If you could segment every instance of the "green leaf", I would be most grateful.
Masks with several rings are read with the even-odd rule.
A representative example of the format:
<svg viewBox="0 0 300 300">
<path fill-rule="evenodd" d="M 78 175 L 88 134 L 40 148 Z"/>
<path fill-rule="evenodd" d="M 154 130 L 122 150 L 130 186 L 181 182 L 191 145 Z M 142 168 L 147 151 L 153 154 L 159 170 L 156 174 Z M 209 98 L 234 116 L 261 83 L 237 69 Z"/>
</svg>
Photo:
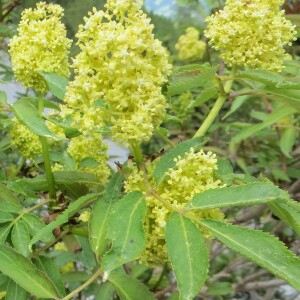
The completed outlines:
<svg viewBox="0 0 300 300">
<path fill-rule="evenodd" d="M 198 107 L 200 106 L 209 100 L 213 98 L 218 94 L 218 90 L 217 88 L 213 86 L 214 87 L 209 87 L 202 90 L 199 96 L 195 99 L 193 103 L 193 107 Z"/>
<path fill-rule="evenodd" d="M 12 213 L 17 214 L 19 213 L 21 209 L 20 205 L 16 205 L 16 204 L 9 202 L 0 202 L 0 211 L 3 212 L 8 212 Z"/>
<path fill-rule="evenodd" d="M 27 213 L 23 215 L 22 219 L 26 225 L 28 229 L 31 236 L 35 236 L 41 230 L 46 227 L 46 225 L 37 215 Z M 50 233 L 43 235 L 40 240 L 46 243 L 51 241 L 54 237 L 51 231 Z"/>
<path fill-rule="evenodd" d="M 15 204 L 16 207 L 19 207 L 19 210 L 16 212 L 20 211 L 20 210 L 22 207 L 19 202 L 17 198 L 14 195 L 4 184 L 0 183 L 0 203 L 5 203 L 9 202 L 10 203 Z"/>
<path fill-rule="evenodd" d="M 226 295 L 230 294 L 234 292 L 230 282 L 215 282 L 211 284 L 210 284 L 207 289 L 206 294 L 212 296 L 219 296 Z"/>
<path fill-rule="evenodd" d="M 63 297 L 65 294 L 65 290 L 61 275 L 58 268 L 52 259 L 49 258 L 44 256 L 40 256 L 35 260 L 36 262 L 36 266 L 38 269 L 46 274 L 52 282 L 53 284 L 56 288 L 58 292 L 60 297 Z"/>
<path fill-rule="evenodd" d="M 236 97 L 233 101 L 230 107 L 230 109 L 225 115 L 222 119 L 223 120 L 225 119 L 232 114 L 238 110 L 250 97 L 249 95 L 244 95 L 242 96 Z"/>
<path fill-rule="evenodd" d="M 55 220 L 47 225 L 36 234 L 34 236 L 31 240 L 29 244 L 29 248 L 30 247 L 37 242 L 43 238 L 43 236 L 47 235 L 52 232 L 55 228 L 60 226 L 65 223 L 67 223 L 70 217 L 72 216 L 82 208 L 89 203 L 95 200 L 97 196 L 96 194 L 88 194 L 78 199 L 70 204 L 67 209 L 64 210 L 63 213 L 58 216 Z"/>
<path fill-rule="evenodd" d="M 296 289 L 300 289 L 300 259 L 292 252 L 287 249 L 286 246 L 275 237 L 263 232 L 221 222 L 216 220 L 206 219 L 206 220 L 197 221 L 219 240 L 233 250 L 271 272 L 276 276 L 286 281 Z"/>
<path fill-rule="evenodd" d="M 107 236 L 108 223 L 110 216 L 112 206 L 115 202 L 121 195 L 121 190 L 123 181 L 123 177 L 120 173 L 116 173 L 112 178 L 108 184 L 106 189 L 104 193 L 97 201 L 92 209 L 91 217 L 89 223 L 89 238 L 91 247 L 97 257 L 101 255 L 105 249 L 108 241 Z"/>
<path fill-rule="evenodd" d="M 18 220 L 14 225 L 11 235 L 12 243 L 16 251 L 26 257 L 29 255 L 29 250 L 28 245 L 30 241 L 30 237 L 28 229 L 26 225 L 22 220 Z"/>
<path fill-rule="evenodd" d="M 290 152 L 291 152 L 296 141 L 297 133 L 297 132 L 296 128 L 292 128 L 287 128 L 283 130 L 279 144 L 281 150 L 286 157 L 291 158 Z"/>
<path fill-rule="evenodd" d="M 184 217 L 177 212 L 173 212 L 168 221 L 166 227 L 166 241 L 168 253 L 175 275 L 179 289 L 181 300 L 192 300 L 198 293 L 206 280 L 209 264 L 208 250 L 203 237 L 199 230 L 189 219 Z"/>
<path fill-rule="evenodd" d="M 158 161 L 154 170 L 153 174 L 155 182 L 158 184 L 163 181 L 165 173 L 169 168 L 173 168 L 176 166 L 176 162 L 173 160 L 179 156 L 184 156 L 185 153 L 189 152 L 192 147 L 196 148 L 200 147 L 204 140 L 201 138 L 194 138 L 182 142 L 162 156 Z"/>
<path fill-rule="evenodd" d="M 64 273 L 62 274 L 62 278 L 63 282 L 68 283 L 72 283 L 83 282 L 87 281 L 90 277 L 86 272 L 75 271 L 71 271 L 71 272 Z"/>
<path fill-rule="evenodd" d="M 217 68 L 216 66 L 211 66 L 208 64 L 201 65 L 196 65 L 180 67 L 174 70 L 173 74 L 171 75 L 169 84 L 168 89 L 168 95 L 171 96 L 181 94 L 186 91 L 194 89 L 205 85 L 210 82 L 214 79 Z"/>
<path fill-rule="evenodd" d="M 44 78 L 49 88 L 53 95 L 57 97 L 58 99 L 63 100 L 66 92 L 66 90 L 68 83 L 68 79 L 54 73 L 46 72 L 39 71 L 38 73 Z"/>
<path fill-rule="evenodd" d="M 36 269 L 29 259 L 16 252 L 11 248 L 4 245 L 0 245 L 0 271 L 15 281 L 19 285 L 29 292 L 38 297 L 45 298 L 57 298 L 58 296 L 55 288 L 52 283 L 46 275 L 42 272 Z"/>
<path fill-rule="evenodd" d="M 28 292 L 18 285 L 12 280 L 10 280 L 8 284 L 8 288 L 7 288 L 5 300 L 27 300 L 28 298 Z"/>
<path fill-rule="evenodd" d="M 133 191 L 125 196 L 112 207 L 112 211 L 109 222 L 108 231 L 108 236 L 112 242 L 112 246 L 109 252 L 103 257 L 102 264 L 103 270 L 108 273 L 123 264 L 138 258 L 144 248 L 146 239 L 143 224 L 146 211 L 146 203 L 141 191 Z"/>
<path fill-rule="evenodd" d="M 40 115 L 38 109 L 31 103 L 27 100 L 26 99 L 22 99 L 15 102 L 12 107 L 14 113 L 18 120 L 24 124 L 31 132 L 44 137 L 52 138 L 55 140 L 60 140 L 61 138 L 52 133 L 48 128 L 45 123 L 43 119 Z"/>
<path fill-rule="evenodd" d="M 234 176 L 233 172 L 233 168 L 230 162 L 231 161 L 229 161 L 225 159 L 218 159 L 217 164 L 217 169 L 214 173 L 215 176 L 227 185 L 231 185 L 232 181 L 232 179 Z"/>
<path fill-rule="evenodd" d="M 11 224 L 2 224 L 0 228 L 0 244 L 4 243 L 6 240 L 11 228 Z"/>
<path fill-rule="evenodd" d="M 281 202 L 273 202 L 268 204 L 269 208 L 272 210 L 273 214 L 280 218 L 282 221 L 290 227 L 300 236 L 300 204 L 297 202 L 293 201 L 290 199 L 283 203 Z M 298 205 L 298 210 L 297 208 Z"/>
<path fill-rule="evenodd" d="M 233 142 L 237 143 L 253 135 L 257 132 L 268 126 L 269 126 L 275 123 L 284 117 L 292 114 L 296 111 L 293 107 L 284 105 L 286 106 L 281 106 L 276 109 L 266 118 L 264 122 L 247 127 L 239 132 L 232 140 Z"/>
<path fill-rule="evenodd" d="M 125 274 L 118 271 L 114 271 L 109 275 L 108 279 L 112 284 L 117 293 L 121 299 L 122 300 L 154 300 L 156 299 L 152 293 L 147 289 L 148 288 L 136 279 L 131 277 L 131 276 Z"/>
<path fill-rule="evenodd" d="M 45 108 L 49 108 L 51 109 L 58 110 L 59 112 L 60 108 L 59 105 L 56 103 L 51 101 L 44 98 L 41 99 L 43 99 L 43 104 Z M 27 97 L 22 97 L 18 99 L 24 99 L 30 102 L 37 108 L 38 108 L 39 104 L 39 100 L 42 98 L 37 97 L 28 96 L 30 97 L 25 96 Z"/>
<path fill-rule="evenodd" d="M 114 297 L 115 290 L 113 286 L 110 282 L 105 282 L 100 285 L 97 291 L 95 296 L 95 300 L 113 300 L 113 295 Z"/>
<path fill-rule="evenodd" d="M 8 212 L 2 211 L 0 211 L 0 223 L 4 223 L 12 221 L 14 218 L 12 214 Z"/>
<path fill-rule="evenodd" d="M 206 209 L 220 208 L 225 207 L 232 206 L 236 206 L 253 205 L 257 204 L 266 203 L 278 199 L 284 199 L 289 198 L 288 193 L 280 189 L 274 185 L 267 183 L 257 182 L 255 183 L 233 187 L 226 187 L 207 190 L 201 193 L 197 194 L 192 198 L 191 202 L 186 205 L 185 210 Z"/>
</svg>

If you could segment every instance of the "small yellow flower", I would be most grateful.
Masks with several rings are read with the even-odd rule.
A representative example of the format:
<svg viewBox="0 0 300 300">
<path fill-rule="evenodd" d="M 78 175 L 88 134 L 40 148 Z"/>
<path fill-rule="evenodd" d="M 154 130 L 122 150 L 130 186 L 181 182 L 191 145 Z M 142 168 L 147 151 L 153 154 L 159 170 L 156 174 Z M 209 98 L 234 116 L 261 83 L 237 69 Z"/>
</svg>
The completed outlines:
<svg viewBox="0 0 300 300">
<path fill-rule="evenodd" d="M 39 136 L 33 133 L 24 125 L 14 118 L 13 120 L 12 118 L 13 126 L 13 127 L 9 133 L 9 135 L 11 139 L 11 143 L 24 158 L 32 160 L 42 153 L 42 146 L 40 141 Z"/>
<path fill-rule="evenodd" d="M 36 9 L 24 9 L 18 29 L 18 35 L 13 37 L 9 44 L 9 52 L 11 57 L 14 73 L 18 81 L 22 82 L 25 87 L 29 88 L 33 88 L 39 92 L 43 93 L 47 91 L 47 85 L 43 78 L 39 75 L 38 71 L 53 72 L 65 77 L 69 77 L 68 62 L 68 55 L 71 44 L 71 40 L 67 39 L 65 26 L 60 22 L 63 15 L 63 10 L 61 6 L 54 4 L 46 4 L 46 2 L 41 2 L 36 4 Z"/>
<path fill-rule="evenodd" d="M 66 251 L 64 252 L 68 251 L 68 250 L 64 242 L 57 242 L 54 246 L 54 250 L 59 251 Z"/>
<path fill-rule="evenodd" d="M 178 41 L 176 45 L 175 46 L 179 53 L 179 58 L 182 60 L 193 61 L 197 60 L 202 59 L 205 53 L 206 49 L 206 44 L 203 40 L 199 40 L 199 32 L 196 28 L 192 27 L 188 27 L 190 28 L 187 28 L 184 35 L 180 36 Z"/>
<path fill-rule="evenodd" d="M 88 222 L 90 219 L 91 213 L 89 211 L 85 211 L 81 213 L 78 219 L 83 222 Z"/>
<path fill-rule="evenodd" d="M 217 158 L 211 152 L 205 153 L 202 150 L 197 153 L 192 147 L 189 152 L 185 153 L 184 157 L 175 158 L 176 166 L 170 169 L 166 172 L 164 181 L 157 186 L 153 179 L 153 174 L 154 164 L 149 162 L 146 166 L 147 172 L 147 178 L 161 198 L 178 209 L 183 209 L 196 193 L 200 193 L 206 190 L 225 186 L 222 182 L 214 178 L 214 172 L 217 168 Z M 146 195 L 147 209 L 147 214 L 144 226 L 147 234 L 146 247 L 139 260 L 151 265 L 162 263 L 168 260 L 165 238 L 165 229 L 167 221 L 171 211 L 162 204 L 158 199 L 151 195 Z M 131 173 L 125 182 L 125 189 L 127 193 L 134 190 L 139 190 L 146 194 L 147 188 L 144 179 L 144 171 L 138 170 L 135 166 L 131 166 Z M 209 218 L 218 219 L 222 219 L 225 215 L 218 209 L 213 209 L 209 210 L 198 210 L 191 213 L 194 217 L 200 219 Z M 208 232 L 202 232 L 208 237 Z"/>
<path fill-rule="evenodd" d="M 7 292 L 5 291 L 0 291 L 0 299 L 4 299 L 5 295 L 6 297 Z"/>
<path fill-rule="evenodd" d="M 285 2 L 281 0 L 227 0 L 225 7 L 223 9 L 206 19 L 207 25 L 207 29 L 205 32 L 205 36 L 210 39 L 209 43 L 217 50 L 221 52 L 220 56 L 229 67 L 234 65 L 243 66 L 252 69 L 263 69 L 278 72 L 282 71 L 282 66 L 285 55 L 284 46 L 291 45 L 291 41 L 295 40 L 295 27 L 284 16 L 284 11 L 280 10 L 280 6 Z"/>
</svg>

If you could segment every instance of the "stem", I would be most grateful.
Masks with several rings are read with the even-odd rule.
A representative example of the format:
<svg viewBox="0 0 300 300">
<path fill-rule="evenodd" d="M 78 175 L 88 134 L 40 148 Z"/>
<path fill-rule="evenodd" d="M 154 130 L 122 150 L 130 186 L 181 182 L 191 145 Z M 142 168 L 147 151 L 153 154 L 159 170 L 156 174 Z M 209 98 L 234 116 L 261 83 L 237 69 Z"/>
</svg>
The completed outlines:
<svg viewBox="0 0 300 300">
<path fill-rule="evenodd" d="M 51 168 L 51 163 L 49 154 L 49 150 L 47 138 L 45 137 L 40 136 L 40 140 L 42 145 L 42 149 L 44 162 L 45 170 L 48 186 L 50 197 L 54 199 L 56 198 L 56 194 L 55 185 L 53 174 Z M 41 117 L 44 110 L 44 106 L 43 99 L 42 97 L 39 97 L 39 104 L 38 106 Z"/>
<path fill-rule="evenodd" d="M 81 291 L 95 280 L 96 280 L 98 276 L 102 275 L 102 271 L 99 269 L 96 273 L 83 284 L 75 290 L 69 294 L 65 297 L 60 300 L 66 300 L 70 299 Z"/>
<path fill-rule="evenodd" d="M 142 164 L 143 160 L 143 155 L 142 153 L 139 145 L 133 142 L 132 144 L 131 142 L 131 150 L 136 162 L 139 169 L 140 169 L 140 165 Z"/>
<path fill-rule="evenodd" d="M 168 138 L 162 134 L 157 130 L 156 129 L 155 133 L 157 136 L 167 144 L 171 146 L 173 149 L 175 146 L 175 144 Z"/>
<path fill-rule="evenodd" d="M 205 135 L 205 134 L 218 115 L 227 98 L 232 86 L 234 80 L 233 77 L 236 74 L 237 70 L 237 66 L 234 66 L 231 71 L 230 77 L 232 78 L 225 83 L 224 90 L 225 94 L 221 93 L 215 103 L 212 109 L 198 130 L 195 134 L 194 137 L 199 137 Z"/>
<path fill-rule="evenodd" d="M 0 0 L 0 22 L 2 22 L 3 18 L 3 5 L 2 0 Z"/>
</svg>

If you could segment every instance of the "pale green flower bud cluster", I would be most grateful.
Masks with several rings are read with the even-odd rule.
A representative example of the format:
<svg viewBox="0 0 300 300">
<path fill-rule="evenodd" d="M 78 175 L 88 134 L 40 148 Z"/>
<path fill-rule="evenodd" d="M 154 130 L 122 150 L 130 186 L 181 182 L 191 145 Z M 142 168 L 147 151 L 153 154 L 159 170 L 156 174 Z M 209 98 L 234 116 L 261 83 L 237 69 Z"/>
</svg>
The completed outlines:
<svg viewBox="0 0 300 300">
<path fill-rule="evenodd" d="M 9 134 L 11 141 L 12 144 L 23 157 L 31 160 L 42 154 L 42 146 L 40 141 L 39 136 L 33 133 L 24 125 L 14 118 L 13 120 L 12 118 L 13 126 L 11 130 L 10 130 Z"/>
<path fill-rule="evenodd" d="M 36 4 L 36 9 L 25 9 L 22 13 L 21 20 L 18 29 L 18 35 L 13 37 L 9 44 L 9 52 L 11 57 L 14 73 L 18 81 L 22 82 L 23 85 L 28 88 L 33 88 L 37 91 L 43 93 L 47 91 L 47 85 L 43 78 L 39 75 L 38 71 L 52 72 L 67 77 L 69 76 L 68 63 L 68 55 L 71 44 L 71 40 L 67 39 L 65 26 L 60 22 L 63 15 L 63 9 L 58 5 L 41 2 Z"/>
<path fill-rule="evenodd" d="M 155 39 L 152 33 L 153 27 L 150 23 L 150 19 L 141 11 L 142 2 L 131 0 L 107 0 L 106 11 L 98 11 L 94 9 L 85 20 L 85 24 L 80 27 L 77 36 L 81 51 L 76 57 L 73 64 L 75 75 L 74 81 L 69 84 L 65 98 L 66 106 L 62 108 L 64 115 L 72 114 L 75 125 L 85 134 L 102 128 L 105 124 L 111 127 L 113 138 L 129 144 L 131 141 L 140 142 L 148 140 L 151 136 L 155 128 L 159 126 L 165 113 L 166 103 L 165 99 L 161 92 L 161 85 L 166 82 L 166 78 L 170 73 L 171 66 L 168 62 L 167 53 L 159 41 Z"/>
<path fill-rule="evenodd" d="M 217 50 L 221 52 L 220 56 L 229 67 L 235 65 L 240 66 L 244 66 L 251 69 L 263 69 L 278 72 L 282 71 L 282 66 L 285 53 L 284 46 L 291 45 L 291 41 L 295 40 L 294 36 L 296 32 L 295 27 L 284 16 L 284 11 L 280 10 L 280 6 L 285 2 L 282 0 L 227 0 L 225 7 L 223 9 L 206 19 L 208 25 L 204 35 L 210 39 L 210 44 Z"/>
<path fill-rule="evenodd" d="M 154 182 L 153 175 L 154 163 L 148 163 L 146 166 L 148 180 L 154 187 L 160 197 L 167 202 L 178 209 L 183 209 L 196 193 L 200 193 L 206 190 L 224 186 L 222 182 L 214 178 L 214 173 L 217 168 L 217 158 L 211 152 L 205 153 L 202 151 L 196 152 L 192 147 L 189 152 L 185 153 L 184 157 L 179 157 L 175 159 L 176 165 L 174 168 L 170 168 L 166 173 L 164 181 L 157 186 Z M 137 190 L 142 191 L 145 195 L 147 206 L 147 215 L 144 225 L 147 235 L 146 248 L 141 256 L 140 260 L 150 265 L 168 261 L 165 237 L 165 229 L 166 223 L 171 212 L 163 203 L 153 196 L 148 194 L 146 196 L 147 188 L 144 179 L 144 171 L 138 170 L 135 166 L 131 166 L 131 173 L 125 182 L 125 188 L 126 192 Z M 220 219 L 224 217 L 223 213 L 218 209 L 213 209 L 209 210 L 197 211 L 190 213 L 195 217 L 199 219 L 207 218 Z M 208 233 L 204 232 L 205 236 Z"/>
<path fill-rule="evenodd" d="M 179 60 L 193 61 L 202 59 L 205 53 L 206 49 L 206 44 L 203 40 L 199 40 L 199 32 L 196 28 L 192 27 L 188 27 L 190 28 L 187 28 L 184 35 L 180 36 L 178 41 L 175 47 L 178 50 L 179 54 Z"/>
<path fill-rule="evenodd" d="M 80 135 L 80 136 L 72 138 L 68 147 L 67 151 L 74 159 L 77 164 L 78 170 L 84 172 L 89 173 L 95 175 L 99 179 L 102 184 L 106 183 L 110 174 L 110 170 L 107 164 L 107 145 L 103 142 L 102 135 L 95 133 L 89 136 Z M 89 158 L 93 159 L 98 164 L 95 166 L 85 166 L 79 167 L 80 163 L 84 160 Z"/>
<path fill-rule="evenodd" d="M 191 116 L 195 109 L 193 103 L 194 99 L 194 95 L 190 92 L 184 92 L 184 93 L 176 97 L 172 98 L 171 103 L 171 107 L 172 111 L 175 115 L 178 118 L 183 122 L 187 121 Z"/>
</svg>

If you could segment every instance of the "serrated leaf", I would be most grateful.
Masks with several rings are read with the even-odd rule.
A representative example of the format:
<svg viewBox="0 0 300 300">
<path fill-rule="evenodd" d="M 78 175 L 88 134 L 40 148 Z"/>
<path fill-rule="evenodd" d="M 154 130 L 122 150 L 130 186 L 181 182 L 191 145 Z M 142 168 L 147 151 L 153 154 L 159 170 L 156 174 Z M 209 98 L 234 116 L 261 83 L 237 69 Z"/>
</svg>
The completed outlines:
<svg viewBox="0 0 300 300">
<path fill-rule="evenodd" d="M 230 107 L 230 109 L 225 115 L 222 119 L 223 120 L 224 120 L 229 116 L 238 110 L 250 97 L 249 95 L 244 95 L 242 96 L 236 97 L 233 101 Z"/>
<path fill-rule="evenodd" d="M 0 183 L 0 203 L 6 203 L 8 202 L 13 204 L 17 207 L 19 207 L 19 212 L 22 207 L 18 200 L 14 195 L 4 184 Z"/>
<path fill-rule="evenodd" d="M 89 238 L 91 247 L 97 257 L 101 255 L 105 249 L 108 241 L 107 237 L 108 223 L 111 211 L 111 208 L 114 203 L 121 195 L 121 190 L 123 181 L 123 177 L 120 173 L 116 173 L 109 182 L 105 191 L 101 197 L 97 201 L 92 209 L 91 217 L 89 223 Z"/>
<path fill-rule="evenodd" d="M 72 216 L 86 205 L 91 202 L 95 200 L 98 196 L 95 194 L 88 194 L 78 199 L 70 204 L 67 209 L 66 209 L 52 222 L 47 225 L 36 234 L 31 240 L 29 244 L 29 248 L 30 247 L 37 242 L 43 238 L 43 236 L 47 235 L 52 232 L 55 228 L 60 226 L 65 223 L 68 222 L 69 218 Z"/>
<path fill-rule="evenodd" d="M 297 133 L 297 132 L 296 128 L 292 127 L 291 128 L 287 128 L 283 130 L 280 141 L 279 142 L 280 149 L 285 156 L 289 158 L 291 158 L 290 152 L 291 152 L 294 145 L 296 141 Z"/>
<path fill-rule="evenodd" d="M 286 281 L 296 289 L 300 289 L 300 259 L 292 252 L 287 249 L 286 246 L 275 237 L 263 232 L 225 223 L 210 219 L 205 219 L 198 222 L 219 240 L 233 250 L 271 272 L 276 276 Z"/>
<path fill-rule="evenodd" d="M 46 227 L 46 225 L 37 215 L 27 213 L 22 216 L 22 219 L 26 225 L 28 229 L 31 236 L 35 236 L 41 230 L 45 227 Z M 46 243 L 51 241 L 54 237 L 51 231 L 50 233 L 46 234 L 41 237 L 41 241 L 45 242 Z"/>
<path fill-rule="evenodd" d="M 266 118 L 264 122 L 247 127 L 239 132 L 232 140 L 233 142 L 237 143 L 247 138 L 266 127 L 271 125 L 275 123 L 284 117 L 292 114 L 296 111 L 294 107 L 288 106 L 281 106 L 276 109 Z"/>
<path fill-rule="evenodd" d="M 104 283 L 103 283 L 99 286 L 95 295 L 95 300 L 113 300 L 114 295 L 115 291 L 114 287 L 113 286 L 110 282 L 106 282 Z"/>
<path fill-rule="evenodd" d="M 123 264 L 138 258 L 144 248 L 146 239 L 143 223 L 146 212 L 146 203 L 142 193 L 139 191 L 133 191 L 126 195 L 112 207 L 112 211 L 110 217 L 108 229 L 108 236 L 112 242 L 112 246 L 109 252 L 103 257 L 102 264 L 103 270 L 108 273 L 115 269 Z"/>
<path fill-rule="evenodd" d="M 29 252 L 29 250 L 28 245 L 30 241 L 30 237 L 28 229 L 26 225 L 22 220 L 18 220 L 14 225 L 11 235 L 12 243 L 16 251 L 26 257 L 28 256 Z"/>
<path fill-rule="evenodd" d="M 29 259 L 16 252 L 11 248 L 4 245 L 0 245 L 0 271 L 9 277 L 13 280 L 19 285 L 29 292 L 38 297 L 45 298 L 57 298 L 58 296 L 55 288 L 52 283 L 46 275 L 42 272 L 36 269 Z"/>
<path fill-rule="evenodd" d="M 27 300 L 28 298 L 28 292 L 18 285 L 12 280 L 10 280 L 7 288 L 5 300 Z"/>
<path fill-rule="evenodd" d="M 207 82 L 211 82 L 215 76 L 216 71 L 218 67 L 213 67 L 207 64 L 202 65 L 196 65 L 180 67 L 175 70 L 171 76 L 170 81 L 168 88 L 168 95 L 171 96 L 178 94 L 181 94 L 186 91 L 192 90 L 199 87 L 204 86 Z"/>
<path fill-rule="evenodd" d="M 21 208 L 20 206 L 13 203 L 7 202 L 0 202 L 0 211 L 4 212 L 8 212 L 12 213 L 17 214 L 20 212 Z"/>
<path fill-rule="evenodd" d="M 234 177 L 233 170 L 233 168 L 230 162 L 231 161 L 229 161 L 225 159 L 218 159 L 217 164 L 217 169 L 214 173 L 215 176 L 227 185 L 231 185 L 233 177 Z"/>
<path fill-rule="evenodd" d="M 12 221 L 14 218 L 12 214 L 8 212 L 2 211 L 0 211 L 0 223 L 4 223 Z"/>
<path fill-rule="evenodd" d="M 139 281 L 137 279 L 133 278 L 130 276 L 120 272 L 116 271 L 114 271 L 109 275 L 108 279 L 112 284 L 117 293 L 121 299 L 122 300 L 154 300 L 156 299 L 152 293 L 148 290 L 148 288 Z"/>
<path fill-rule="evenodd" d="M 174 148 L 169 151 L 162 156 L 158 161 L 154 170 L 153 174 L 155 182 L 158 184 L 164 179 L 164 176 L 166 172 L 169 168 L 174 168 L 176 164 L 177 163 L 173 160 L 179 156 L 183 156 L 186 152 L 189 152 L 192 147 L 196 148 L 200 147 L 201 143 L 204 141 L 203 138 L 192 138 L 194 139 L 187 140 L 180 143 Z"/>
<path fill-rule="evenodd" d="M 66 92 L 66 90 L 68 83 L 68 79 L 54 73 L 46 72 L 39 71 L 38 73 L 44 78 L 49 88 L 53 95 L 57 97 L 58 99 L 63 100 Z"/>
<path fill-rule="evenodd" d="M 12 106 L 13 111 L 18 120 L 24 124 L 31 132 L 36 134 L 40 136 L 51 138 L 55 140 L 60 140 L 61 138 L 57 136 L 49 130 L 45 123 L 43 119 L 40 115 L 38 109 L 31 103 L 27 100 L 26 99 L 23 99 L 16 101 Z"/>
<path fill-rule="evenodd" d="M 206 280 L 209 263 L 208 250 L 203 237 L 198 228 L 187 218 L 174 211 L 168 221 L 166 227 L 166 241 L 168 253 L 175 275 L 179 289 L 181 300 L 192 300 L 198 293 Z"/>
<path fill-rule="evenodd" d="M 285 199 L 290 197 L 287 192 L 280 189 L 274 185 L 267 183 L 256 182 L 256 183 L 233 187 L 226 187 L 218 188 L 207 190 L 201 193 L 194 195 L 191 201 L 186 205 L 185 210 L 205 209 L 222 208 L 222 207 L 237 206 L 253 205 L 258 204 L 265 203 L 279 199 Z"/>
<path fill-rule="evenodd" d="M 218 93 L 218 89 L 215 87 L 214 86 L 206 88 L 201 91 L 199 96 L 195 99 L 193 103 L 193 107 L 198 107 L 200 106 L 209 100 L 215 97 Z"/>
<path fill-rule="evenodd" d="M 290 227 L 300 236 L 300 204 L 290 199 L 283 203 L 281 202 L 273 202 L 268 204 L 269 207 L 273 213 L 275 215 L 279 218 L 286 224 Z M 298 211 L 296 206 L 298 206 Z"/>
<path fill-rule="evenodd" d="M 58 268 L 52 259 L 49 258 L 44 256 L 40 256 L 34 261 L 36 261 L 36 265 L 38 269 L 46 274 L 52 282 L 53 284 L 56 288 L 60 297 L 63 297 L 65 294 L 65 290 L 61 275 Z"/>
<path fill-rule="evenodd" d="M 11 228 L 11 224 L 2 224 L 0 228 L 0 244 L 4 243 L 5 242 L 7 237 L 9 233 Z"/>
</svg>

